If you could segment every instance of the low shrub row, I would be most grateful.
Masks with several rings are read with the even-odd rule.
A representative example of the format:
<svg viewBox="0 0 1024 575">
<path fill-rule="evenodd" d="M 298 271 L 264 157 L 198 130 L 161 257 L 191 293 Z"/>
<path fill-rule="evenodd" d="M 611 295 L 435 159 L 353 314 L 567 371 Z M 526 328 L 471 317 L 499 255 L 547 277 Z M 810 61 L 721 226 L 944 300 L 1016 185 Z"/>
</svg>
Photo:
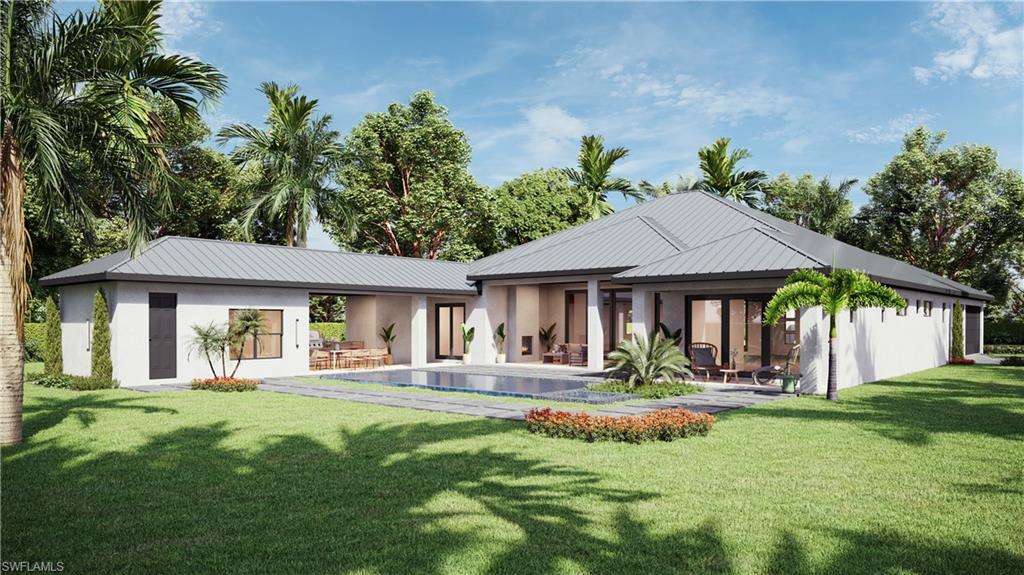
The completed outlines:
<svg viewBox="0 0 1024 575">
<path fill-rule="evenodd" d="M 998 344 L 984 345 L 984 352 L 987 354 L 1024 354 L 1024 345 Z"/>
<path fill-rule="evenodd" d="M 344 322 L 314 322 L 310 324 L 310 330 L 314 330 L 318 331 L 324 340 L 337 341 L 345 341 L 346 325 Z M 369 342 L 366 342 L 367 346 L 371 346 Z"/>
<path fill-rule="evenodd" d="M 1019 345 L 1024 345 L 1024 322 L 1005 318 L 988 318 L 984 324 L 984 339 L 986 344 Z"/>
<path fill-rule="evenodd" d="M 44 387 L 77 391 L 88 391 L 106 389 L 111 389 L 119 387 L 119 382 L 116 380 L 99 377 L 62 374 L 55 375 L 40 373 L 35 373 L 27 376 L 26 379 L 30 383 Z"/>
<path fill-rule="evenodd" d="M 634 443 L 649 441 L 670 441 L 679 438 L 697 435 L 707 436 L 714 422 L 714 416 L 692 412 L 679 408 L 664 409 L 637 416 L 598 416 L 543 408 L 531 410 L 526 416 L 527 428 L 530 432 L 561 438 L 583 439 L 589 442 L 600 441 L 620 441 Z"/>
<path fill-rule="evenodd" d="M 194 379 L 191 384 L 191 389 L 221 392 L 238 392 L 255 391 L 261 380 L 255 379 L 229 378 L 213 378 L 211 379 Z"/>
<path fill-rule="evenodd" d="M 37 362 L 44 360 L 45 340 L 45 323 L 24 323 L 24 357 L 25 361 Z"/>
<path fill-rule="evenodd" d="M 1024 366 L 1024 357 L 1020 356 L 1015 356 L 1011 357 L 1006 357 L 1001 360 L 1000 365 L 1005 366 L 1011 366 L 1020 367 Z"/>
<path fill-rule="evenodd" d="M 660 399 L 702 392 L 704 387 L 694 383 L 683 381 L 678 381 L 636 386 L 631 390 L 626 382 L 620 380 L 611 379 L 591 385 L 589 389 L 600 392 L 631 394 L 635 394 L 647 399 Z"/>
<path fill-rule="evenodd" d="M 948 360 L 948 365 L 971 365 L 975 364 L 975 359 L 966 358 L 960 357 L 962 358 L 952 358 Z"/>
</svg>

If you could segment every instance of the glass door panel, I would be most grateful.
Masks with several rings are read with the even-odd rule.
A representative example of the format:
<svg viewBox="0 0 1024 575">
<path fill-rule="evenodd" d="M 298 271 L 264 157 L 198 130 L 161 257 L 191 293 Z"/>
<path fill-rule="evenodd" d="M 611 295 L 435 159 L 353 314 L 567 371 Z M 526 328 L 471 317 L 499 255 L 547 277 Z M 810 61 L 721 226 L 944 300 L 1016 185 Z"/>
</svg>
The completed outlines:
<svg viewBox="0 0 1024 575">
<path fill-rule="evenodd" d="M 438 306 L 437 311 L 437 342 L 436 355 L 440 358 L 448 358 L 451 354 L 451 307 L 447 306 Z"/>
<path fill-rule="evenodd" d="M 775 325 L 770 328 L 770 338 L 771 364 L 785 367 L 787 360 L 792 361 L 794 373 L 799 371 L 799 352 L 793 350 L 799 342 L 799 316 L 797 311 L 789 311 L 786 316 Z"/>
<path fill-rule="evenodd" d="M 716 360 L 720 363 L 729 359 L 727 350 L 723 359 L 722 342 L 722 300 L 691 300 L 691 343 L 710 343 L 718 349 L 718 354 Z"/>
<path fill-rule="evenodd" d="M 723 359 L 731 365 L 735 361 L 735 368 L 744 371 L 750 371 L 762 367 L 762 302 L 736 299 L 729 299 L 729 346 Z"/>
<path fill-rule="evenodd" d="M 452 322 L 451 326 L 452 334 L 452 340 L 451 347 L 453 355 L 460 357 L 464 354 L 465 349 L 463 337 L 462 326 L 465 320 L 465 310 L 463 306 L 454 306 L 451 308 Z"/>
</svg>

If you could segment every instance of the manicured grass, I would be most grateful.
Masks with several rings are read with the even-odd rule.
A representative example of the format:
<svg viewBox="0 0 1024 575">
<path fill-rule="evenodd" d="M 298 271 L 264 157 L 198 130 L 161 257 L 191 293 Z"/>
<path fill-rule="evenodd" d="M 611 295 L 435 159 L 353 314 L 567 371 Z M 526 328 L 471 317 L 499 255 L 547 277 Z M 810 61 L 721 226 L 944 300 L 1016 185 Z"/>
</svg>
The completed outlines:
<svg viewBox="0 0 1024 575">
<path fill-rule="evenodd" d="M 209 392 L 145 394 L 123 390 L 81 393 L 26 387 L 25 444 L 3 449 L 2 546 L 5 561 L 64 561 L 68 572 L 196 573 L 200 572 L 465 573 L 1024 573 L 1024 368 L 973 366 L 943 368 L 843 391 L 838 405 L 816 397 L 789 399 L 722 415 L 708 437 L 639 445 L 558 440 L 529 434 L 524 424 L 268 393 L 221 394 Z"/>
</svg>

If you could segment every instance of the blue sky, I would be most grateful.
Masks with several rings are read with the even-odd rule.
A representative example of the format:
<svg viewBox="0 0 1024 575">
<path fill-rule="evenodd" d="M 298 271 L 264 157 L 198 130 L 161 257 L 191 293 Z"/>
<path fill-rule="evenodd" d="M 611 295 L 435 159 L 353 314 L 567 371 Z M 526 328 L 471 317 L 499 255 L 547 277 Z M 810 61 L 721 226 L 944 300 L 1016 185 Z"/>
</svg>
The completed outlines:
<svg viewBox="0 0 1024 575">
<path fill-rule="evenodd" d="M 232 121 L 262 122 L 266 103 L 256 89 L 260 81 L 295 82 L 334 117 L 334 126 L 345 134 L 368 112 L 382 111 L 391 101 L 405 101 L 416 90 L 431 89 L 473 146 L 472 174 L 490 186 L 532 169 L 573 164 L 580 135 L 601 133 L 610 145 L 628 147 L 631 155 L 620 165 L 619 176 L 656 182 L 696 173 L 696 149 L 723 135 L 754 153 L 747 165 L 770 172 L 867 179 L 897 151 L 903 131 L 920 124 L 948 131 L 951 143 L 974 142 L 995 146 L 1005 167 L 1021 168 L 1024 163 L 1024 69 L 1021 58 L 1024 15 L 1020 4 L 830 3 L 682 4 L 478 3 L 413 4 L 177 2 L 164 7 L 168 48 L 200 57 L 220 67 L 229 76 L 230 91 L 206 116 L 213 127 Z M 319 229 L 310 247 L 334 247 Z M 855 204 L 865 202 L 858 189 Z"/>
</svg>

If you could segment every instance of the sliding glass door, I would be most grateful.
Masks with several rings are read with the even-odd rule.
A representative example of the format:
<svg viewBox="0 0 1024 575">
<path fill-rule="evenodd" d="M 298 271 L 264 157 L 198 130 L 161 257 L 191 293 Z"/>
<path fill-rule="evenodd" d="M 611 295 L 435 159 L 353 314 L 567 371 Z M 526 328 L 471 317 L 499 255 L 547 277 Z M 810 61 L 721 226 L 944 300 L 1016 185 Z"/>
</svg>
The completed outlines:
<svg viewBox="0 0 1024 575">
<path fill-rule="evenodd" d="M 464 351 L 464 343 L 461 329 L 465 318 L 465 304 L 435 304 L 435 357 L 439 359 L 449 359 L 462 358 Z"/>
<path fill-rule="evenodd" d="M 687 298 L 686 344 L 707 343 L 715 346 L 717 362 L 748 373 L 762 366 L 774 364 L 784 365 L 787 357 L 799 340 L 799 322 L 796 312 L 790 314 L 776 326 L 769 327 L 762 324 L 764 308 L 770 296 L 692 296 Z"/>
</svg>

